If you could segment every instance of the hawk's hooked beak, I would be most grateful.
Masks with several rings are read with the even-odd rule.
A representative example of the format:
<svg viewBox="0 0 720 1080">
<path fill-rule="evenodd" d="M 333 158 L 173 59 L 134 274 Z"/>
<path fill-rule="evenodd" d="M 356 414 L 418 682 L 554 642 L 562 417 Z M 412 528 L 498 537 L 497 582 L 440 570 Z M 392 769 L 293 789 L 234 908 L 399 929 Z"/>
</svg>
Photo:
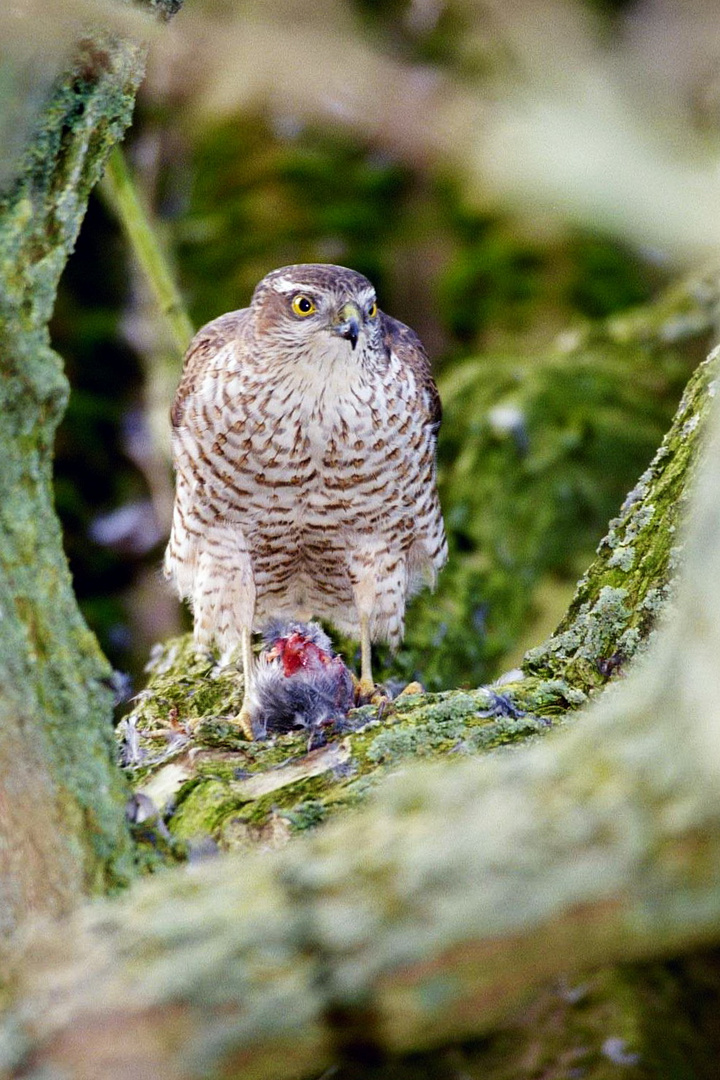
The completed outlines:
<svg viewBox="0 0 720 1080">
<path fill-rule="evenodd" d="M 352 302 L 346 302 L 338 313 L 338 317 L 332 328 L 333 332 L 350 342 L 353 350 L 355 349 L 358 341 L 360 331 L 361 315 L 359 308 Z"/>
</svg>

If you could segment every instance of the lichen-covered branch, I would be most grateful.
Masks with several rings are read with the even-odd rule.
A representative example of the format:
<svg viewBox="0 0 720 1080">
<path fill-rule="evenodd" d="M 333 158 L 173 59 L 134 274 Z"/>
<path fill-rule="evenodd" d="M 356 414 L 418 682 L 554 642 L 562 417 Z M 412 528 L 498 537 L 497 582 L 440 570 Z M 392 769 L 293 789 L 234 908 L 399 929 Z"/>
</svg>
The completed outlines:
<svg viewBox="0 0 720 1080">
<path fill-rule="evenodd" d="M 153 800 L 174 839 L 191 844 L 211 837 L 224 851 L 283 844 L 293 835 L 363 802 L 380 778 L 403 762 L 453 753 L 472 754 L 547 731 L 553 722 L 545 716 L 534 715 L 518 705 L 524 688 L 517 687 L 515 703 L 494 688 L 441 694 L 401 696 L 378 716 L 377 708 L 368 705 L 351 714 L 347 726 L 332 733 L 326 746 L 308 752 L 306 733 L 280 735 L 267 742 L 250 743 L 227 718 L 237 714 L 242 694 L 242 677 L 234 667 L 217 668 L 210 657 L 195 654 L 190 637 L 169 641 L 155 656 L 149 685 L 119 729 L 127 771 L 138 793 Z M 158 835 L 144 820 L 139 833 L 157 844 Z M 546 687 L 544 702 L 552 713 L 553 687 Z M 555 713 L 561 707 L 555 694 Z"/>
<path fill-rule="evenodd" d="M 124 785 L 112 757 L 110 669 L 77 610 L 52 499 L 51 462 L 54 432 L 65 406 L 68 388 L 59 357 L 50 349 L 47 323 L 52 311 L 58 279 L 75 242 L 91 189 L 100 177 L 108 153 L 130 122 L 135 93 L 143 72 L 143 48 L 99 28 L 78 44 L 71 67 L 53 84 L 17 170 L 0 193 L 0 595 L 0 935 L 13 928 L 18 917 L 34 910 L 59 911 L 85 891 L 101 891 L 128 880 L 133 870 L 132 848 L 123 813 Z"/>
<path fill-rule="evenodd" d="M 582 578 L 567 613 L 552 638 L 526 655 L 523 665 L 526 673 L 548 679 L 561 679 L 585 693 L 603 685 L 646 641 L 671 595 L 681 555 L 681 526 L 688 502 L 694 465 L 700 453 L 708 409 L 715 395 L 720 351 L 716 349 L 691 377 L 671 427 L 651 463 L 626 498 L 617 518 L 610 522 L 609 531 L 599 544 L 597 556 Z"/>
<path fill-rule="evenodd" d="M 272 855 L 232 857 L 160 875 L 133 888 L 123 900 L 98 904 L 43 932 L 35 931 L 15 961 L 17 1009 L 6 1019 L 0 1042 L 5 1077 L 21 1076 L 31 1058 L 34 1069 L 61 1070 L 79 1080 L 100 1074 L 108 1080 L 134 1073 L 179 1078 L 198 1076 L 273 1078 L 316 1074 L 338 1057 L 412 1051 L 486 1031 L 543 979 L 596 964 L 663 955 L 720 939 L 720 551 L 720 430 L 695 493 L 683 575 L 672 620 L 658 632 L 646 657 L 574 726 L 515 754 L 404 770 L 383 785 L 370 806 Z"/>
</svg>

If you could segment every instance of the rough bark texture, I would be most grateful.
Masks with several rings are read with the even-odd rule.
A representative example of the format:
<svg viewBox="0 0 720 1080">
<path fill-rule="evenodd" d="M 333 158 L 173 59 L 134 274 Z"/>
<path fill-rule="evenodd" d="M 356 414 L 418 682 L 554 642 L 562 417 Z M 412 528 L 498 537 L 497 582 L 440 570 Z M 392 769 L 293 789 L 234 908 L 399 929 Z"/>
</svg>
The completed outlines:
<svg viewBox="0 0 720 1080">
<path fill-rule="evenodd" d="M 443 756 L 449 753 L 473 754 L 547 731 L 565 703 L 554 685 L 535 686 L 513 685 L 511 698 L 492 688 L 399 698 L 379 719 L 376 708 L 367 706 L 351 714 L 349 728 L 331 735 L 326 746 L 307 752 L 307 734 L 281 735 L 269 742 L 249 743 L 227 719 L 239 708 L 243 678 L 233 669 L 217 670 L 210 659 L 196 656 L 188 637 L 169 642 L 156 659 L 150 686 L 121 728 L 125 753 L 133 759 L 127 770 L 138 793 L 149 796 L 161 812 L 173 838 L 189 845 L 210 838 L 224 850 L 245 850 L 256 845 L 279 847 L 293 836 L 365 800 L 380 778 L 410 760 Z M 526 696 L 539 715 L 524 711 Z"/>
<path fill-rule="evenodd" d="M 130 122 L 135 93 L 143 72 L 143 48 L 99 32 L 79 44 L 74 65 L 55 85 L 39 116 L 18 172 L 0 194 L 0 648 L 0 934 L 6 933 L 29 911 L 63 911 L 84 892 L 102 892 L 128 880 L 133 870 L 132 844 L 124 818 L 124 784 L 113 763 L 111 671 L 77 610 L 52 499 L 51 471 L 53 436 L 67 399 L 68 388 L 59 357 L 50 349 L 47 327 L 60 274 L 73 247 L 85 210 L 89 192 L 100 176 L 107 156 Z"/>
</svg>

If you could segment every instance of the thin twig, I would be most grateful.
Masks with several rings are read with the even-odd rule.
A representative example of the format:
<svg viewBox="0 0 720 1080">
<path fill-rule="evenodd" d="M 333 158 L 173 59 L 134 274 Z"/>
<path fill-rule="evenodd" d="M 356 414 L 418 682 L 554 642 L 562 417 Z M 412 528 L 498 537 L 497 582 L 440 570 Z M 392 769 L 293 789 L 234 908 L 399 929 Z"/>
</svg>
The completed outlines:
<svg viewBox="0 0 720 1080">
<path fill-rule="evenodd" d="M 120 147 L 116 145 L 110 154 L 101 187 L 105 196 L 116 214 L 127 236 L 132 249 L 146 277 L 175 345 L 183 354 L 194 333 L 194 329 L 177 288 L 151 218 L 138 193 L 124 155 Z"/>
</svg>

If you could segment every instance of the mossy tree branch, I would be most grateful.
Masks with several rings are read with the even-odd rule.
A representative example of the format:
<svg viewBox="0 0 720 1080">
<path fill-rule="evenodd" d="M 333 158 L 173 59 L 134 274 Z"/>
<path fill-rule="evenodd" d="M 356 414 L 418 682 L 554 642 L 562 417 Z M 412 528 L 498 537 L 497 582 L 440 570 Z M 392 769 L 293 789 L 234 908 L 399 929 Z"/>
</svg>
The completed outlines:
<svg viewBox="0 0 720 1080">
<path fill-rule="evenodd" d="M 341 1054 L 403 1052 L 486 1031 L 543 978 L 595 964 L 664 955 L 720 938 L 720 545 L 720 423 L 717 428 L 693 501 L 690 532 L 673 617 L 656 636 L 644 660 L 570 729 L 511 756 L 406 770 L 383 785 L 371 806 L 271 856 L 229 857 L 188 873 L 172 871 L 134 888 L 125 898 L 78 912 L 70 921 L 35 935 L 17 959 L 15 977 L 19 1006 L 4 1028 L 5 1076 L 21 1076 L 30 1052 L 34 1068 L 64 1069 L 79 1080 L 98 1074 L 98 1054 L 108 1080 L 142 1062 L 147 1075 L 277 1078 L 317 1073 Z"/>
<path fill-rule="evenodd" d="M 111 731 L 112 702 L 111 671 L 77 610 L 53 504 L 51 474 L 53 436 L 67 400 L 68 388 L 59 357 L 51 351 L 47 327 L 60 274 L 77 238 L 90 191 L 100 177 L 109 152 L 129 124 L 136 91 L 143 73 L 144 49 L 101 29 L 78 44 L 71 69 L 56 81 L 42 109 L 16 175 L 6 183 L 0 198 L 0 581 L 0 934 L 12 930 L 18 918 L 34 910 L 63 911 L 85 891 L 99 892 L 128 880 L 133 874 L 133 851 L 123 812 L 125 788 L 113 762 Z M 148 5 L 167 12 L 175 3 Z"/>
<path fill-rule="evenodd" d="M 571 605 L 552 638 L 526 655 L 523 665 L 526 674 L 563 681 L 586 694 L 601 686 L 643 646 L 672 594 L 681 555 L 681 526 L 691 487 L 689 481 L 702 444 L 708 412 L 715 394 L 719 353 L 716 349 L 691 377 L 671 427 L 651 463 L 630 492 L 598 548 L 597 556 L 580 581 Z"/>
</svg>

